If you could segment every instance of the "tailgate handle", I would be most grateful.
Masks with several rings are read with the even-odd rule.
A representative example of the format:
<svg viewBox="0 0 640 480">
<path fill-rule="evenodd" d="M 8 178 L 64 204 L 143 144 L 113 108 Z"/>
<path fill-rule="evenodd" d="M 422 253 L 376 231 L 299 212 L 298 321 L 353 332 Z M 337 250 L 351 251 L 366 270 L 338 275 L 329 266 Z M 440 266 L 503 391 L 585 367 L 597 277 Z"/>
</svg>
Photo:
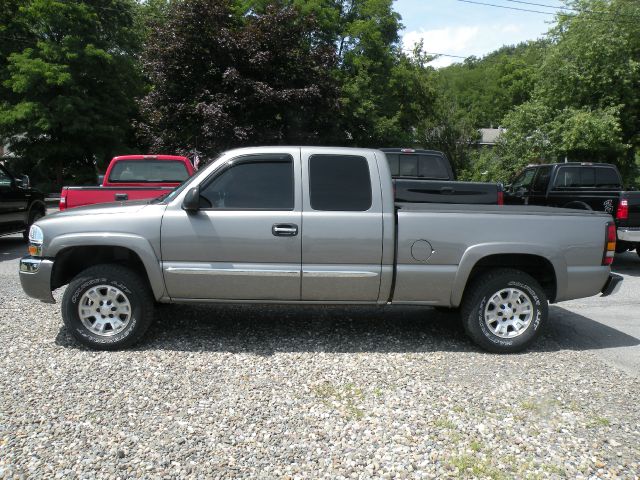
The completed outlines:
<svg viewBox="0 0 640 480">
<path fill-rule="evenodd" d="M 272 227 L 272 234 L 275 236 L 296 236 L 298 233 L 298 226 L 294 224 L 274 224 Z"/>
<path fill-rule="evenodd" d="M 118 201 L 123 201 L 128 200 L 128 194 L 126 193 L 116 193 L 115 196 L 115 200 Z"/>
<path fill-rule="evenodd" d="M 442 187 L 440 190 L 441 193 L 444 194 L 450 194 L 454 192 L 454 189 L 451 187 Z"/>
</svg>

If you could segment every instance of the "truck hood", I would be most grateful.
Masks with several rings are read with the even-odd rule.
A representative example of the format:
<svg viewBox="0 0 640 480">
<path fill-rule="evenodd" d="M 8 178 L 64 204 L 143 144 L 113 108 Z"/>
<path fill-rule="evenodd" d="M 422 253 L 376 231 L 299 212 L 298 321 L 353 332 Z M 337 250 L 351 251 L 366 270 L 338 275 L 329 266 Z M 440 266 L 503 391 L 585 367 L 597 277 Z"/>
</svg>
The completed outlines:
<svg viewBox="0 0 640 480">
<path fill-rule="evenodd" d="M 134 200 L 136 201 L 117 202 L 105 203 L 76 207 L 52 214 L 47 217 L 62 217 L 87 215 L 110 214 L 134 213 L 139 211 L 149 204 L 149 200 Z"/>
</svg>

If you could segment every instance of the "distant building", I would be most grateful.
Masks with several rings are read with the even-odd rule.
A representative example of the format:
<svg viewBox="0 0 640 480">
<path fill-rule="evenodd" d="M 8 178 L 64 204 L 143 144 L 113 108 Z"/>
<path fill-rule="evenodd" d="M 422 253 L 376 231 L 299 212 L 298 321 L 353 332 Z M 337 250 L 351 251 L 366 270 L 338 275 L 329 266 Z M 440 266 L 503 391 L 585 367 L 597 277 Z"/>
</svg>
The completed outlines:
<svg viewBox="0 0 640 480">
<path fill-rule="evenodd" d="M 479 129 L 480 139 L 476 142 L 477 148 L 493 148 L 497 143 L 499 136 L 506 130 L 500 127 L 498 128 L 483 128 Z"/>
</svg>

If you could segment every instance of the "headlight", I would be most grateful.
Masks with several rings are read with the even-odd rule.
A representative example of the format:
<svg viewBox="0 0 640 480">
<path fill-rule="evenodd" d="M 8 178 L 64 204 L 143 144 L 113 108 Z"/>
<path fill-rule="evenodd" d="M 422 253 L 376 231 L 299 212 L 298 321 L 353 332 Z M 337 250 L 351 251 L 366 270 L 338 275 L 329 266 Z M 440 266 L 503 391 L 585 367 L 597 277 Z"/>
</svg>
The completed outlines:
<svg viewBox="0 0 640 480">
<path fill-rule="evenodd" d="M 29 242 L 28 251 L 31 256 L 42 256 L 42 245 L 44 238 L 43 232 L 41 228 L 35 225 L 32 225 L 29 231 Z"/>
<path fill-rule="evenodd" d="M 41 228 L 33 224 L 30 228 L 28 238 L 29 238 L 29 242 L 35 244 L 40 245 L 43 243 L 44 237 L 43 232 Z"/>
</svg>

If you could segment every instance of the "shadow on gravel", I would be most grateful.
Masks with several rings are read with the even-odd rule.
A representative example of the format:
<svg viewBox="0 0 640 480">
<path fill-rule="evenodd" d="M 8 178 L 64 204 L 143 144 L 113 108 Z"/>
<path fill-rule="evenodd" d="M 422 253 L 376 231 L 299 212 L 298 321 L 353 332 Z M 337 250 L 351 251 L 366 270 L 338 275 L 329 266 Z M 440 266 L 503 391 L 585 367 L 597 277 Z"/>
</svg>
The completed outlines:
<svg viewBox="0 0 640 480">
<path fill-rule="evenodd" d="M 11 260 L 22 257 L 27 254 L 27 246 L 21 235 L 17 236 L 0 237 L 0 261 Z"/>
<path fill-rule="evenodd" d="M 615 257 L 614 263 L 612 266 L 612 271 L 622 274 L 636 277 L 640 277 L 640 256 L 634 251 L 632 252 L 626 252 L 622 254 L 617 254 Z"/>
<path fill-rule="evenodd" d="M 631 336 L 616 329 L 573 312 L 557 306 L 551 306 L 551 321 L 544 335 L 557 343 L 560 348 L 575 350 L 595 350 L 620 347 L 630 347 L 640 345 L 640 339 Z"/>
<path fill-rule="evenodd" d="M 361 352 L 402 353 L 442 351 L 479 351 L 466 336 L 457 315 L 424 307 L 387 306 L 379 307 L 246 305 L 166 305 L 159 308 L 158 317 L 136 350 L 208 351 L 238 353 L 252 353 L 266 356 L 280 352 L 309 352 L 352 353 Z M 587 350 L 638 345 L 640 340 L 560 307 L 552 307 L 550 325 L 530 351 Z M 62 327 L 56 339 L 56 344 L 69 348 L 82 348 Z"/>
</svg>

